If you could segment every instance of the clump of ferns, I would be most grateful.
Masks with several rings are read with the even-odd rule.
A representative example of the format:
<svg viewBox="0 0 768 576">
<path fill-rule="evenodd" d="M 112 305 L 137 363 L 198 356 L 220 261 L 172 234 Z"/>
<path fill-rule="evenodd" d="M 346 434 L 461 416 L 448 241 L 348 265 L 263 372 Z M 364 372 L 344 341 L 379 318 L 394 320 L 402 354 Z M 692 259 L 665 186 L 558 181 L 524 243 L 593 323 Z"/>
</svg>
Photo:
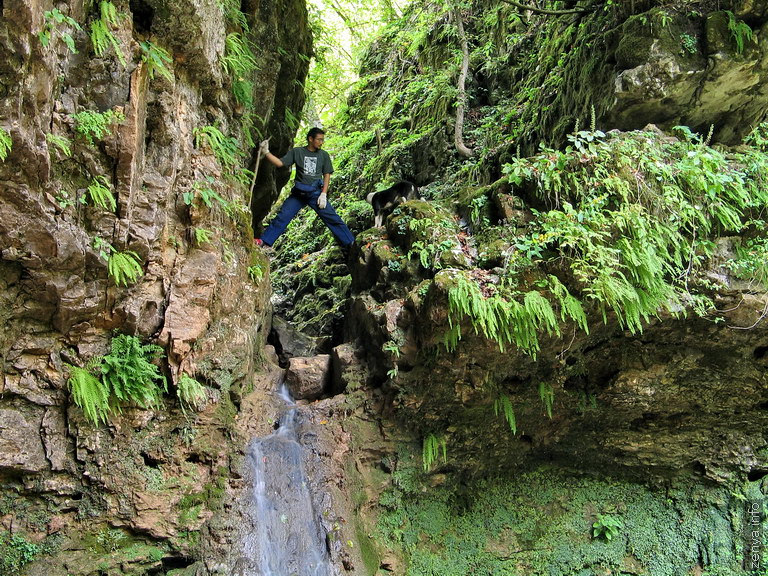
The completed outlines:
<svg viewBox="0 0 768 576">
<path fill-rule="evenodd" d="M 93 359 L 83 367 L 66 364 L 70 375 L 67 381 L 73 400 L 82 410 L 87 419 L 96 424 L 106 422 L 109 416 L 116 412 L 120 413 L 125 405 L 136 405 L 145 409 L 156 409 L 162 406 L 162 394 L 167 391 L 167 383 L 157 363 L 163 356 L 163 348 L 154 344 L 143 344 L 138 337 L 119 333 L 111 340 L 109 353 Z"/>
<path fill-rule="evenodd" d="M 102 56 L 111 46 L 117 58 L 123 66 L 127 65 L 126 57 L 122 49 L 121 42 L 114 34 L 120 27 L 125 15 L 119 12 L 113 3 L 107 0 L 103 0 L 98 3 L 99 10 L 99 14 L 98 18 L 94 19 L 91 25 L 90 37 L 96 56 Z"/>
<path fill-rule="evenodd" d="M 537 213 L 527 232 L 515 241 L 517 254 L 506 281 L 514 286 L 521 266 L 538 267 L 554 262 L 568 269 L 583 305 L 596 304 L 605 321 L 608 310 L 615 313 L 621 325 L 634 332 L 641 331 L 644 323 L 664 310 L 675 316 L 689 309 L 704 317 L 712 310 L 711 302 L 705 293 L 695 290 L 692 282 L 714 252 L 716 236 L 743 233 L 748 215 L 768 208 L 768 192 L 759 185 L 766 173 L 766 157 L 754 151 L 728 155 L 707 145 L 709 141 L 680 126 L 677 139 L 650 132 L 637 132 L 608 136 L 599 131 L 572 134 L 571 143 L 564 151 L 547 149 L 533 158 L 517 159 L 504 168 L 512 184 L 519 186 L 532 181 L 539 195 L 553 206 L 550 210 Z"/>
</svg>

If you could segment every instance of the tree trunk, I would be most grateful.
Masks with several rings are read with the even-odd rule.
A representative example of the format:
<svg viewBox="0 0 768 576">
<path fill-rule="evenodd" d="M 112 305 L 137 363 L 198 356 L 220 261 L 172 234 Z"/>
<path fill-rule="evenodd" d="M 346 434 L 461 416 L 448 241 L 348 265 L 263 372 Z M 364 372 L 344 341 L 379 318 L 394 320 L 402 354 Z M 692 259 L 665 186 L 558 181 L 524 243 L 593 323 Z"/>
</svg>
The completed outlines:
<svg viewBox="0 0 768 576">
<path fill-rule="evenodd" d="M 463 131 L 465 111 L 466 93 L 465 85 L 469 66 L 469 52 L 467 39 L 460 10 L 456 9 L 454 13 L 457 25 L 462 52 L 462 64 L 457 87 L 458 93 L 458 101 L 456 114 L 455 131 L 455 146 L 460 155 L 466 158 L 472 157 L 474 153 L 471 149 L 466 146 L 463 139 Z"/>
</svg>

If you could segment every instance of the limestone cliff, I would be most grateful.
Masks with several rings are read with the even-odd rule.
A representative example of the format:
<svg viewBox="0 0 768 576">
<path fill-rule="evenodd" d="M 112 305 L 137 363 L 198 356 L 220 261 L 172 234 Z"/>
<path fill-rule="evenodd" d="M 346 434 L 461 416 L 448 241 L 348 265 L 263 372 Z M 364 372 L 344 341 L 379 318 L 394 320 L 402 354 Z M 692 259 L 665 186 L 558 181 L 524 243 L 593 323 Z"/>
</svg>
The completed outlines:
<svg viewBox="0 0 768 576">
<path fill-rule="evenodd" d="M 312 42 L 304 3 L 187 1 L 43 2 L 8 0 L 0 3 L 0 128 L 8 140 L 0 167 L 0 285 L 2 380 L 0 384 L 0 520 L 5 568 L 15 571 L 13 538 L 31 538 L 30 546 L 67 550 L 59 563 L 41 562 L 40 573 L 116 573 L 121 562 L 126 571 L 181 568 L 191 563 L 198 529 L 222 499 L 247 438 L 238 438 L 228 450 L 233 416 L 261 365 L 270 312 L 268 262 L 252 250 L 252 218 L 248 203 L 253 191 L 254 221 L 259 222 L 275 192 L 274 181 L 263 179 L 251 190 L 251 149 L 262 133 L 271 133 L 275 146 L 289 146 L 293 132 L 283 121 L 286 111 L 301 112 L 305 95 L 297 87 L 306 75 Z M 74 404 L 67 383 L 71 365 L 82 367 L 108 353 L 111 338 L 119 332 L 164 347 L 163 373 L 169 385 L 164 411 L 114 410 L 108 426 L 94 426 Z M 178 405 L 185 377 L 204 385 L 194 407 Z M 135 557 L 108 555 L 134 546 Z"/>
</svg>

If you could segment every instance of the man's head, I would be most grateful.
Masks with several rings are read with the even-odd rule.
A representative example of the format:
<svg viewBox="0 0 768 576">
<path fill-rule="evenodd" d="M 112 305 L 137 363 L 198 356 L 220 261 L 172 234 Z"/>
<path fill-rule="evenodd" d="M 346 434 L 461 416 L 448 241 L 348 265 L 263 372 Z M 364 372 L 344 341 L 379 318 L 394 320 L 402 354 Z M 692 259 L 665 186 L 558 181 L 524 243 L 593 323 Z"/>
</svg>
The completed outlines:
<svg viewBox="0 0 768 576">
<path fill-rule="evenodd" d="M 322 129 L 317 127 L 313 127 L 308 131 L 307 136 L 307 140 L 309 148 L 317 150 L 322 148 L 324 141 L 324 137 L 325 133 Z"/>
</svg>

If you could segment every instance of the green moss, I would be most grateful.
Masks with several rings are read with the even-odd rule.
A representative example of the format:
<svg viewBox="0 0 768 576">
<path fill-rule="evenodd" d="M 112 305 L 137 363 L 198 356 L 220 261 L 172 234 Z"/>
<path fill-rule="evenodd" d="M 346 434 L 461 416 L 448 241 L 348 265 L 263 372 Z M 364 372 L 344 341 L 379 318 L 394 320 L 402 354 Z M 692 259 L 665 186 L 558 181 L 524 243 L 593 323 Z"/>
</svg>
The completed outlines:
<svg viewBox="0 0 768 576">
<path fill-rule="evenodd" d="M 407 552 L 408 576 L 459 575 L 474 573 L 503 574 L 525 574 L 529 576 L 594 575 L 611 569 L 617 573 L 632 565 L 634 573 L 646 573 L 655 576 L 679 576 L 697 569 L 716 569 L 722 574 L 737 574 L 740 569 L 740 531 L 744 514 L 741 500 L 733 497 L 727 489 L 682 484 L 665 490 L 655 490 L 643 485 L 571 475 L 558 470 L 543 468 L 511 479 L 485 480 L 461 487 L 426 488 L 417 495 L 403 491 L 395 479 L 392 489 L 382 497 L 383 514 L 378 526 L 382 539 Z M 593 537 L 592 526 L 600 513 L 620 520 L 622 526 L 610 541 Z M 765 498 L 753 485 L 754 497 Z"/>
</svg>

